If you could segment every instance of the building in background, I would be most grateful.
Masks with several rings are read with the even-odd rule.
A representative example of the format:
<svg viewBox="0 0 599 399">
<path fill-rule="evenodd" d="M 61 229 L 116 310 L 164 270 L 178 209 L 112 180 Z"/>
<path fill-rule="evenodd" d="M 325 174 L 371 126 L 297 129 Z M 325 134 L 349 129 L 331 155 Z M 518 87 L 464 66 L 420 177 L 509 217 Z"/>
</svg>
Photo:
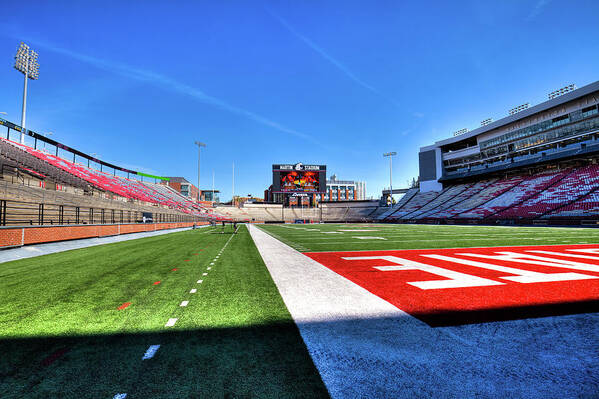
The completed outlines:
<svg viewBox="0 0 599 399">
<path fill-rule="evenodd" d="M 441 191 L 446 184 L 452 184 L 469 179 L 482 179 L 495 175 L 505 175 L 511 171 L 520 170 L 526 167 L 545 165 L 549 168 L 562 161 L 596 157 L 599 152 L 599 81 L 577 89 L 572 84 L 549 94 L 549 101 L 530 107 L 528 103 L 509 109 L 509 115 L 497 121 L 485 120 L 481 122 L 481 126 L 471 131 L 462 129 L 449 138 L 421 148 L 419 153 L 420 181 L 420 192 Z"/>
<path fill-rule="evenodd" d="M 183 177 L 169 177 L 170 180 L 161 182 L 161 184 L 167 185 L 175 190 L 184 196 L 189 198 L 197 202 L 199 192 L 198 188 Z"/>
<path fill-rule="evenodd" d="M 197 202 L 199 192 L 198 188 L 183 177 L 169 177 L 170 181 L 164 181 L 160 183 L 166 185 L 167 185 L 175 190 L 184 196 L 189 198 Z M 214 202 L 218 203 L 220 202 L 219 195 L 219 190 L 211 190 L 202 190 L 201 195 L 200 201 L 210 203 Z"/>
<path fill-rule="evenodd" d="M 364 200 L 366 199 L 366 183 L 362 181 L 338 180 L 336 175 L 334 173 L 330 179 L 326 181 L 326 192 L 324 196 L 324 201 L 341 201 Z"/>
<path fill-rule="evenodd" d="M 219 190 L 215 190 L 209 189 L 211 190 L 202 190 L 201 195 L 201 201 L 206 202 L 211 202 L 220 203 L 220 200 L 219 195 L 220 191 Z"/>
</svg>

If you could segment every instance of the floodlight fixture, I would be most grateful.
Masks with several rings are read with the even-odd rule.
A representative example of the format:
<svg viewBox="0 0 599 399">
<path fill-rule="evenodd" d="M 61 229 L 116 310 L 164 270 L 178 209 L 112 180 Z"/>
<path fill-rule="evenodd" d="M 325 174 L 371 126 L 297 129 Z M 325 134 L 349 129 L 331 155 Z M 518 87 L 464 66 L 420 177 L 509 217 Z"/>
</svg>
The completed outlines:
<svg viewBox="0 0 599 399">
<path fill-rule="evenodd" d="M 493 121 L 492 118 L 488 118 L 482 121 L 481 122 L 481 126 L 485 126 L 489 124 Z"/>
<path fill-rule="evenodd" d="M 528 108 L 529 108 L 530 103 L 526 103 L 515 107 L 509 110 L 509 115 L 513 115 L 522 111 Z"/>
<path fill-rule="evenodd" d="M 454 138 L 456 136 L 457 136 L 461 135 L 469 131 L 468 130 L 467 128 L 462 128 L 464 129 L 461 129 L 453 133 Z"/>
<path fill-rule="evenodd" d="M 388 152 L 383 154 L 384 157 L 389 157 L 390 163 L 390 192 L 389 196 L 390 200 L 390 205 L 393 206 L 393 200 L 392 193 L 393 195 L 392 186 L 392 157 L 398 154 L 394 151 L 392 152 Z"/>
<path fill-rule="evenodd" d="M 195 141 L 195 145 L 199 146 L 198 147 L 198 203 L 200 202 L 201 198 L 200 179 L 200 155 L 201 149 L 202 147 L 206 147 L 206 144 L 202 142 L 199 141 Z"/>
<path fill-rule="evenodd" d="M 575 88 L 577 88 L 575 84 L 570 84 L 568 85 L 563 87 L 552 92 L 548 94 L 549 99 L 551 99 L 555 98 L 572 91 L 577 89 Z"/>
<path fill-rule="evenodd" d="M 24 88 L 23 95 L 22 114 L 21 125 L 22 129 L 20 139 L 21 144 L 25 144 L 26 118 L 26 111 L 27 89 L 28 79 L 37 80 L 39 77 L 39 71 L 38 54 L 34 51 L 25 43 L 21 42 L 17 50 L 15 57 L 15 63 L 14 68 L 18 71 L 24 74 Z"/>
</svg>

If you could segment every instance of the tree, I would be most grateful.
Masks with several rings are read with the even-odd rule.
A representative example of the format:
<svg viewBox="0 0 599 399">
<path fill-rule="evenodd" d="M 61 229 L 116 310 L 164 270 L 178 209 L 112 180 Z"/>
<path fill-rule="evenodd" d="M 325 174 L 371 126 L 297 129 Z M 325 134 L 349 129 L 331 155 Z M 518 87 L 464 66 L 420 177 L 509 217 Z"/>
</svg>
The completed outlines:
<svg viewBox="0 0 599 399">
<path fill-rule="evenodd" d="M 419 188 L 420 179 L 419 177 L 417 178 L 412 178 L 412 181 L 408 180 L 407 183 L 410 189 L 411 188 Z"/>
</svg>

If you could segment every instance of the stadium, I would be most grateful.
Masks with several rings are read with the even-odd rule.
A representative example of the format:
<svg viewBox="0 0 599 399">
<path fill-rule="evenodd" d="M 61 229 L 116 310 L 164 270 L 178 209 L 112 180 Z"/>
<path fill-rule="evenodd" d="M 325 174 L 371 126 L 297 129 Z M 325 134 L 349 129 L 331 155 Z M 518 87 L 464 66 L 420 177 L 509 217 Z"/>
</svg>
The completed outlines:
<svg viewBox="0 0 599 399">
<path fill-rule="evenodd" d="M 422 141 L 409 141 L 402 133 L 385 140 L 376 158 L 391 164 L 362 163 L 365 132 L 353 137 L 345 131 L 324 146 L 325 134 L 315 139 L 159 74 L 81 55 L 40 41 L 14 42 L 18 45 L 13 68 L 25 76 L 20 119 L 4 111 L 0 121 L 0 397 L 8 398 L 598 398 L 599 388 L 599 81 L 553 88 L 541 102 L 521 104 L 473 129 L 423 135 Z M 144 102 L 143 85 L 153 79 L 173 89 L 182 110 L 194 97 L 208 107 L 205 126 L 217 125 L 216 112 L 229 112 L 223 123 L 226 128 L 243 124 L 232 115 L 277 131 L 276 135 L 204 133 L 204 142 L 188 140 L 175 120 L 157 117 L 146 125 L 147 114 L 122 110 L 123 125 L 110 120 L 111 133 L 95 141 L 80 134 L 47 133 L 60 117 L 43 109 L 60 106 L 59 95 L 41 106 L 33 100 L 40 69 L 36 44 L 42 61 L 47 54 L 89 64 L 118 76 L 100 80 L 134 79 L 132 102 Z M 396 109 L 379 88 L 365 82 L 269 8 L 260 12 L 363 90 Z M 65 106 L 64 127 L 94 129 L 96 110 L 81 118 Z M 160 136 L 145 132 L 128 142 L 127 117 L 144 130 L 156 125 Z M 412 167 L 418 176 L 405 186 L 391 179 Z M 479 94 L 502 107 L 506 94 L 500 90 Z M 343 141 L 355 140 L 358 151 L 335 157 Z M 229 154 L 234 154 L 230 193 L 220 178 L 230 166 Z M 212 168 L 212 189 L 202 188 L 209 176 L 204 168 Z M 4 91 L 5 107 L 18 95 Z M 336 172 L 357 176 L 355 180 L 337 179 Z M 544 11 L 537 5 L 527 22 Z M 195 121 L 194 109 L 180 119 Z M 123 100 L 111 91 L 108 103 Z M 258 195 L 236 196 L 247 188 Z M 81 92 L 76 103 L 93 94 Z M 318 118 L 315 106 L 307 120 Z M 215 53 L 226 53 L 227 41 Z M 198 158 L 186 155 L 192 147 Z M 92 96 L 94 107 L 103 100 Z"/>
</svg>

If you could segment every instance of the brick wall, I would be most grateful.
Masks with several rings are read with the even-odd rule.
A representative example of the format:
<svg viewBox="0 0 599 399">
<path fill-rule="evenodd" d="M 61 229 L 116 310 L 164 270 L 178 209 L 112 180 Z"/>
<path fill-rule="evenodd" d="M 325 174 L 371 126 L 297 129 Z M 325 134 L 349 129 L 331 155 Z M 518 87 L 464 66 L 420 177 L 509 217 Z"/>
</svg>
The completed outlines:
<svg viewBox="0 0 599 399">
<path fill-rule="evenodd" d="M 97 237 L 107 236 L 140 232 L 170 229 L 185 227 L 191 227 L 194 222 L 181 222 L 177 223 L 135 224 L 88 225 L 70 226 L 52 226 L 20 227 L 0 228 L 0 248 L 31 244 Z M 199 222 L 198 225 L 207 224 L 207 222 Z"/>
</svg>

